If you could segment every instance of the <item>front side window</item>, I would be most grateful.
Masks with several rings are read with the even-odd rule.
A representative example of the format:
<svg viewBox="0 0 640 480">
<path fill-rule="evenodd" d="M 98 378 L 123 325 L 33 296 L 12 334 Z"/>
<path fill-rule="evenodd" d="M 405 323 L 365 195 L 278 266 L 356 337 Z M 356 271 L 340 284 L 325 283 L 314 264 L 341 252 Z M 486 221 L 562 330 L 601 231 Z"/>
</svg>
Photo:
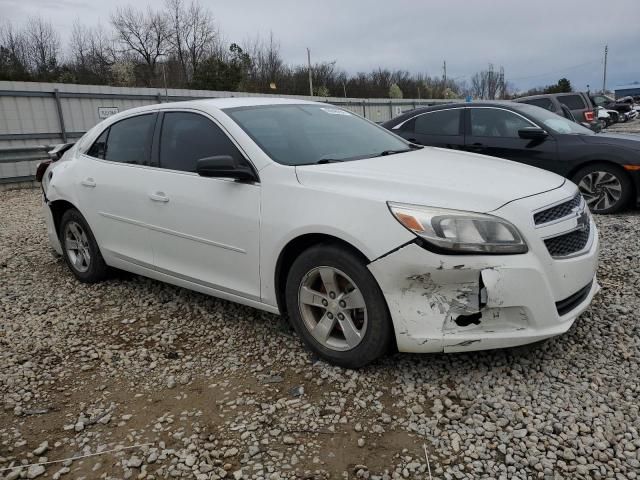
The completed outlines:
<svg viewBox="0 0 640 480">
<path fill-rule="evenodd" d="M 579 124 L 564 117 L 537 107 L 526 105 L 522 105 L 517 108 L 540 125 L 557 133 L 564 134 L 594 135 L 595 133 Z"/>
<path fill-rule="evenodd" d="M 568 107 L 569 109 L 574 110 L 582 109 L 586 108 L 585 104 L 581 96 L 577 95 L 568 95 L 562 96 L 557 97 L 560 102 Z"/>
<path fill-rule="evenodd" d="M 228 108 L 224 110 L 274 161 L 287 165 L 306 165 L 334 161 L 343 161 L 370 158 L 398 151 L 409 151 L 409 144 L 384 129 L 373 124 L 350 112 L 330 105 L 294 104 Z"/>
<path fill-rule="evenodd" d="M 198 160 L 209 157 L 223 155 L 229 155 L 238 161 L 244 161 L 241 154 L 226 134 L 214 123 L 200 114 L 185 112 L 169 112 L 164 114 L 160 143 L 160 168 L 189 172 L 196 172 L 196 165 Z"/>
<path fill-rule="evenodd" d="M 109 129 L 106 146 L 104 154 L 104 159 L 120 163 L 143 165 L 149 165 L 150 150 L 151 138 L 153 134 L 155 119 L 155 114 L 146 114 L 128 118 L 113 124 Z"/>
<path fill-rule="evenodd" d="M 428 135 L 451 136 L 459 135 L 460 118 L 462 109 L 449 109 L 447 110 L 436 111 L 420 115 L 415 118 L 414 131 L 417 134 Z"/>
<path fill-rule="evenodd" d="M 471 108 L 471 132 L 473 136 L 490 137 L 504 137 L 519 138 L 518 131 L 523 128 L 535 126 L 530 122 L 516 114 L 506 110 L 491 108 Z"/>
</svg>

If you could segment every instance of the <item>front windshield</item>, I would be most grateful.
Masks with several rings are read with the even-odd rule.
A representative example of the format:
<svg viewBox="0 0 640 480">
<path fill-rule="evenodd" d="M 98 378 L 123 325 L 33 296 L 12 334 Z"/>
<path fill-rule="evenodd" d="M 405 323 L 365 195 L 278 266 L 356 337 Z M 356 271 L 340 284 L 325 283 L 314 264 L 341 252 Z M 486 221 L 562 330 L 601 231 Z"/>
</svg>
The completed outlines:
<svg viewBox="0 0 640 480">
<path fill-rule="evenodd" d="M 545 109 L 531 105 L 522 104 L 520 109 L 534 120 L 543 125 L 554 132 L 561 134 L 593 135 L 595 133 L 587 128 L 579 124 Z"/>
<path fill-rule="evenodd" d="M 369 158 L 383 154 L 409 150 L 409 144 L 383 129 L 350 112 L 330 105 L 296 104 L 274 105 L 228 108 L 224 110 L 275 162 L 288 165 L 303 165 Z"/>
</svg>

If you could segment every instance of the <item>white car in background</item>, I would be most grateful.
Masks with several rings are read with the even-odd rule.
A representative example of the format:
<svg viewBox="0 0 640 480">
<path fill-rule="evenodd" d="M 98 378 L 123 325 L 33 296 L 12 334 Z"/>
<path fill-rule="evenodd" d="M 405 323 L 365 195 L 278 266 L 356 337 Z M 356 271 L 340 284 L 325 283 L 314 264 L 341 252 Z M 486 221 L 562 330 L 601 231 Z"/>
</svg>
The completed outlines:
<svg viewBox="0 0 640 480">
<path fill-rule="evenodd" d="M 51 244 L 80 282 L 98 282 L 114 267 L 275 313 L 286 314 L 305 344 L 325 360 L 346 367 L 364 366 L 394 347 L 403 352 L 457 352 L 520 345 L 565 333 L 597 293 L 598 232 L 576 185 L 553 173 L 496 158 L 414 145 L 351 112 L 325 104 L 268 98 L 230 98 L 164 104 L 131 109 L 109 118 L 88 132 L 43 174 L 44 210 Z"/>
</svg>

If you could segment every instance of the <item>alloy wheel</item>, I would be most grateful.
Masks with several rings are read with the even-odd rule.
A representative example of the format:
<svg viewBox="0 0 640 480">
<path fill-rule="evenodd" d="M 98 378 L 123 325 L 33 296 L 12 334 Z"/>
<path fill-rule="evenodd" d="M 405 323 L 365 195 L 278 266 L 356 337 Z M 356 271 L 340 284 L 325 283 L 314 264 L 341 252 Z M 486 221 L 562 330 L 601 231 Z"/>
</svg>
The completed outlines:
<svg viewBox="0 0 640 480">
<path fill-rule="evenodd" d="M 600 171 L 595 171 L 589 173 L 582 178 L 578 185 L 581 192 L 590 209 L 594 211 L 598 211 L 605 210 L 616 204 L 620 199 L 622 195 L 622 186 L 620 180 L 614 175 L 608 172 Z"/>
<path fill-rule="evenodd" d="M 64 238 L 64 247 L 70 262 L 76 271 L 83 273 L 89 270 L 91 259 L 89 241 L 86 233 L 81 225 L 74 221 L 70 221 L 65 225 Z"/>
<path fill-rule="evenodd" d="M 298 292 L 298 303 L 304 324 L 315 340 L 325 347 L 337 351 L 344 351 L 353 349 L 361 342 L 365 335 L 367 327 L 367 309 L 362 293 L 353 280 L 337 268 L 322 265 L 311 270 L 302 279 Z"/>
</svg>

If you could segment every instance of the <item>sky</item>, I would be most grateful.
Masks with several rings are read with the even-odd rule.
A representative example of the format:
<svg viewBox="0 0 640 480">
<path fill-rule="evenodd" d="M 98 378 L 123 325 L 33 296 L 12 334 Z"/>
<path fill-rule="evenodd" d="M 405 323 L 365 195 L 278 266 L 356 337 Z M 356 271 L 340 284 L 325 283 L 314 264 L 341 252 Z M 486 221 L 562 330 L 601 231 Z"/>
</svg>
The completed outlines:
<svg viewBox="0 0 640 480">
<path fill-rule="evenodd" d="M 441 76 L 445 60 L 448 78 L 466 80 L 489 64 L 504 67 L 506 80 L 521 91 L 532 87 L 554 83 L 561 77 L 568 77 L 577 90 L 602 89 L 604 47 L 608 44 L 607 88 L 640 80 L 640 0 L 439 0 L 313 0 L 199 0 L 213 12 L 219 31 L 227 42 L 242 43 L 257 36 L 267 38 L 271 31 L 280 45 L 284 60 L 290 64 L 306 63 L 306 47 L 311 48 L 312 62 L 336 61 L 338 67 L 351 73 L 380 67 Z M 0 0 L 0 17 L 19 25 L 29 17 L 40 15 L 52 22 L 65 40 L 76 18 L 85 24 L 109 26 L 109 14 L 117 8 L 131 3 L 136 7 L 162 8 L 162 0 Z"/>
</svg>

